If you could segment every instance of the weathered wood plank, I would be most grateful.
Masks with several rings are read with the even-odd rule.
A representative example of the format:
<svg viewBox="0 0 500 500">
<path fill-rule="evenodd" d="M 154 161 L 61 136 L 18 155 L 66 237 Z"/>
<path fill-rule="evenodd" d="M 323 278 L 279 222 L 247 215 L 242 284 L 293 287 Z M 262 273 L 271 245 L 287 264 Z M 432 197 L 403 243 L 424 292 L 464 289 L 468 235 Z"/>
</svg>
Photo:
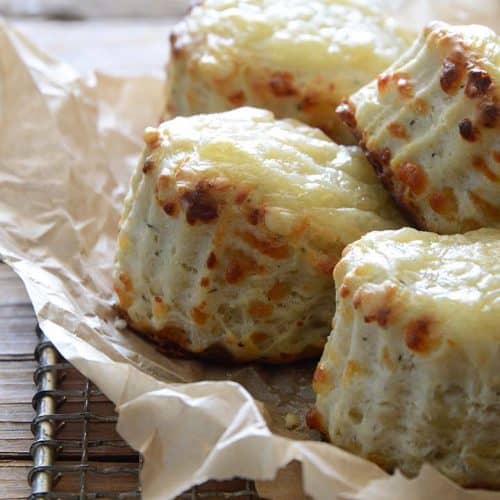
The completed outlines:
<svg viewBox="0 0 500 500">
<path fill-rule="evenodd" d="M 35 336 L 36 320 L 32 306 L 27 304 L 21 305 L 0 305 L 0 361 L 20 358 L 33 359 L 33 352 L 36 345 L 36 334 Z"/>
<path fill-rule="evenodd" d="M 29 459 L 29 451 L 33 438 L 30 427 L 34 414 L 31 403 L 0 404 L 0 457 L 5 456 Z M 122 456 L 133 456 L 137 454 L 125 444 L 117 432 L 114 423 L 91 421 L 88 425 L 88 439 L 92 442 L 89 452 L 89 457 Z M 79 456 L 81 452 L 81 442 L 83 430 L 83 421 L 67 421 L 60 429 L 57 438 L 63 440 L 65 444 L 61 453 L 65 456 Z M 113 403 L 106 401 L 90 403 L 90 411 L 98 416 L 111 417 L 115 416 Z M 81 413 L 83 409 L 83 400 L 66 403 L 60 408 L 60 412 L 67 415 Z"/>
<path fill-rule="evenodd" d="M 31 465 L 25 461 L 5 460 L 0 460 L 0 499 L 11 500 L 26 499 L 30 493 L 30 489 L 26 479 Z M 111 482 L 109 475 L 92 472 L 88 472 L 86 480 L 87 490 L 87 494 L 101 492 L 108 492 L 135 491 L 138 483 L 138 477 L 137 473 L 128 474 L 124 473 L 113 474 Z M 80 492 L 80 473 L 64 473 L 55 488 L 55 492 Z M 130 463 L 115 462 L 113 460 L 102 462 L 89 461 L 90 467 L 103 468 L 127 468 L 134 469 L 136 464 Z M 61 466 L 68 466 L 75 465 L 75 461 L 66 461 L 60 463 Z"/>
<path fill-rule="evenodd" d="M 27 475 L 31 465 L 25 461 L 0 460 L 0 499 L 4 500 L 16 500 L 21 499 L 25 500 L 29 495 L 31 490 L 30 489 L 27 480 Z"/>
<path fill-rule="evenodd" d="M 5 264 L 0 262 L 0 305 L 29 304 L 29 299 L 24 285 L 17 275 Z"/>
</svg>

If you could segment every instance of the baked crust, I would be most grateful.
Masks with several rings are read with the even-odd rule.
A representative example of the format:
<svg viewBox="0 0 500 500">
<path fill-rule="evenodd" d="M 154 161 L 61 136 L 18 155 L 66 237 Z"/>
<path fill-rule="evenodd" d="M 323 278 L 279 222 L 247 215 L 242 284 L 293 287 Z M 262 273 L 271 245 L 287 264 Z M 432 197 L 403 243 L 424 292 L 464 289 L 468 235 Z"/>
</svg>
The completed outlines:
<svg viewBox="0 0 500 500">
<path fill-rule="evenodd" d="M 410 49 L 384 73 L 342 103 L 338 109 L 339 116 L 350 126 L 385 187 L 389 190 L 397 203 L 419 228 L 444 234 L 464 232 L 482 227 L 500 227 L 500 39 L 494 32 L 482 26 L 453 26 L 436 22 L 429 25 Z"/>
<path fill-rule="evenodd" d="M 277 121 L 269 111 L 242 108 L 225 113 L 177 118 L 145 133 L 147 148 L 134 176 L 121 221 L 114 279 L 120 309 L 126 313 L 133 328 L 162 342 L 166 340 L 200 356 L 221 358 L 221 345 L 235 360 L 246 361 L 286 362 L 319 354 L 324 344 L 334 310 L 332 270 L 345 246 L 369 230 L 399 227 L 404 224 L 359 148 L 336 145 L 320 131 L 291 120 Z"/>
<path fill-rule="evenodd" d="M 334 112 L 341 99 L 367 83 L 391 63 L 409 46 L 410 36 L 396 25 L 395 21 L 373 8 L 355 1 L 312 0 L 305 2 L 298 0 L 247 0 L 221 3 L 215 0 L 206 0 L 194 8 L 187 17 L 174 28 L 170 38 L 171 54 L 168 69 L 167 90 L 168 116 L 217 112 L 248 105 L 269 109 L 279 118 L 295 118 L 319 128 L 339 143 L 353 144 L 353 137 Z"/>
<path fill-rule="evenodd" d="M 334 271 L 337 307 L 332 331 L 313 378 L 313 388 L 317 396 L 316 405 L 308 420 L 309 425 L 323 433 L 333 444 L 372 461 L 390 472 L 398 469 L 410 477 L 417 476 L 422 463 L 430 463 L 447 476 L 465 487 L 500 488 L 500 331 L 500 230 L 483 229 L 462 235 L 444 236 L 406 228 L 398 231 L 372 232 L 349 246 Z"/>
</svg>

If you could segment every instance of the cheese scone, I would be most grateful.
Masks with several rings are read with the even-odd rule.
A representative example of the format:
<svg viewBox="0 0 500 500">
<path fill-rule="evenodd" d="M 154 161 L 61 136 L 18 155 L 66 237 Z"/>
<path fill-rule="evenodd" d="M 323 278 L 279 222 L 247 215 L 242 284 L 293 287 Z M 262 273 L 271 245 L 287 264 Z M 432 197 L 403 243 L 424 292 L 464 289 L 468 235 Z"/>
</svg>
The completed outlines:
<svg viewBox="0 0 500 500">
<path fill-rule="evenodd" d="M 396 59 L 409 45 L 412 38 L 391 19 L 360 0 L 243 0 L 205 0 L 192 9 L 189 15 L 174 28 L 171 34 L 171 54 L 167 74 L 167 108 L 169 116 L 219 112 L 245 105 L 260 107 L 273 111 L 278 118 L 295 118 L 322 129 L 339 143 L 353 143 L 353 136 L 336 115 L 335 110 L 341 99 L 367 83 Z"/>
<path fill-rule="evenodd" d="M 419 228 L 445 234 L 463 232 L 481 227 L 500 227 L 500 39 L 493 31 L 481 26 L 452 26 L 435 21 L 425 28 L 413 47 L 390 68 L 339 106 L 338 113 L 355 131 L 362 145 L 384 184 Z"/>
<path fill-rule="evenodd" d="M 334 272 L 337 293 L 337 308 L 332 331 L 314 376 L 313 387 L 317 395 L 316 408 L 308 415 L 308 424 L 326 434 L 333 444 L 369 459 L 390 471 L 398 468 L 410 477 L 416 475 L 424 462 L 431 463 L 447 476 L 465 486 L 500 488 L 500 230 L 491 228 L 477 230 L 461 235 L 440 235 L 407 228 L 396 231 L 372 232 L 347 247 Z"/>
<path fill-rule="evenodd" d="M 332 271 L 345 245 L 372 229 L 401 227 L 403 222 L 359 148 L 336 145 L 320 131 L 293 120 L 276 121 L 269 111 L 251 108 L 241 108 L 229 112 L 175 119 L 145 132 L 147 148 L 135 175 L 126 201 L 119 234 L 115 273 L 115 287 L 119 300 L 119 307 L 132 327 L 163 345 L 214 358 L 282 362 L 321 354 L 333 312 L 334 289 Z"/>
</svg>

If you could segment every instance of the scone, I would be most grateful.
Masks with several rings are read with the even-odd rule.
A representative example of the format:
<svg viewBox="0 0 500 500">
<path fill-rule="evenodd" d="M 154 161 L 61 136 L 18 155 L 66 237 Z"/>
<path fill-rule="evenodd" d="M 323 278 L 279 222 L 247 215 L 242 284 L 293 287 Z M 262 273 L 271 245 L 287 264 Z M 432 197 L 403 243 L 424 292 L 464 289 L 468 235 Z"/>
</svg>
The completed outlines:
<svg viewBox="0 0 500 500">
<path fill-rule="evenodd" d="M 390 471 L 398 468 L 407 475 L 415 476 L 424 462 L 431 463 L 447 476 L 464 486 L 500 488 L 500 229 L 482 229 L 461 235 L 440 235 L 406 228 L 398 231 L 372 232 L 348 247 L 334 272 L 337 289 L 337 308 L 332 331 L 314 376 L 313 387 L 317 395 L 316 408 L 308 415 L 309 424 L 325 433 L 334 444 L 371 460 Z"/>
<path fill-rule="evenodd" d="M 171 55 L 167 73 L 168 114 L 172 116 L 225 111 L 239 106 L 248 105 L 270 109 L 279 118 L 291 117 L 320 128 L 339 143 L 353 143 L 352 135 L 335 114 L 335 108 L 342 98 L 349 95 L 367 83 L 396 59 L 409 46 L 411 37 L 397 26 L 393 20 L 358 0 L 216 0 L 204 0 L 194 7 L 186 18 L 175 27 L 171 35 Z"/>
<path fill-rule="evenodd" d="M 358 147 L 338 147 L 320 131 L 295 121 L 276 121 L 271 112 L 250 108 L 241 108 L 226 113 L 177 118 L 145 133 L 148 146 L 133 178 L 122 218 L 116 259 L 115 284 L 120 308 L 133 328 L 163 345 L 203 356 L 241 361 L 259 359 L 272 362 L 282 362 L 321 354 L 334 309 L 334 291 L 332 271 L 345 245 L 372 229 L 401 227 L 402 220 Z"/>
<path fill-rule="evenodd" d="M 444 23 L 434 22 L 427 27 L 413 47 L 390 68 L 339 106 L 338 113 L 353 128 L 382 181 L 419 228 L 446 234 L 466 231 L 483 227 L 500 227 L 500 38 L 492 31 L 482 26 L 451 26 Z"/>
</svg>

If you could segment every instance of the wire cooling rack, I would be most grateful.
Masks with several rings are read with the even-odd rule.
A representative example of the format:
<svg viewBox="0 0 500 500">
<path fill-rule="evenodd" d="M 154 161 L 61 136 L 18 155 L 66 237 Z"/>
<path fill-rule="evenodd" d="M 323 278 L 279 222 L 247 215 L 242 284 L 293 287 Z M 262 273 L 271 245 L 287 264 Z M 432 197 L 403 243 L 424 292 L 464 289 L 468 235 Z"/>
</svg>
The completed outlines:
<svg viewBox="0 0 500 500">
<path fill-rule="evenodd" d="M 30 500 L 49 499 L 74 500 L 97 499 L 122 499 L 141 498 L 140 473 L 142 462 L 141 457 L 129 447 L 117 434 L 115 428 L 117 417 L 107 399 L 91 382 L 76 371 L 68 362 L 63 359 L 41 330 L 37 327 L 38 343 L 34 353 L 39 365 L 34 374 L 36 389 L 32 402 L 36 413 L 32 423 L 34 439 L 30 450 L 33 458 L 33 466 L 28 476 L 32 491 Z M 252 481 L 238 480 L 219 482 L 212 481 L 201 486 L 195 487 L 179 496 L 180 500 L 213 499 L 229 499 L 233 498 L 254 500 L 259 498 Z"/>
</svg>

